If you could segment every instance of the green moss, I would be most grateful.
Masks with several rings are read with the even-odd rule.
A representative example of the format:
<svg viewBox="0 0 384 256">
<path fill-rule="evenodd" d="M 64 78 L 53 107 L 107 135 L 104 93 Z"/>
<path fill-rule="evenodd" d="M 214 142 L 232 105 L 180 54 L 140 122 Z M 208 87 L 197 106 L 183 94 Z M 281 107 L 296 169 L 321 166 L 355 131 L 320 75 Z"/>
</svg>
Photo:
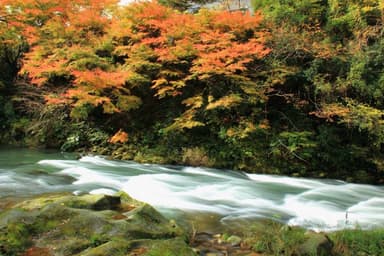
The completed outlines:
<svg viewBox="0 0 384 256">
<path fill-rule="evenodd" d="M 132 249 L 149 248 L 153 248 L 154 254 L 158 249 L 176 253 L 179 249 L 171 249 L 176 247 L 185 246 L 184 237 L 185 232 L 173 221 L 169 221 L 153 208 L 147 204 L 135 200 L 123 192 L 119 192 L 115 196 L 93 195 L 76 196 L 65 194 L 48 194 L 22 202 L 14 206 L 15 208 L 4 211 L 0 216 L 0 255 L 12 256 L 21 254 L 31 246 L 51 250 L 56 255 L 124 255 Z M 162 239 L 171 239 L 180 237 L 180 241 L 162 243 Z M 133 246 L 132 241 L 143 241 Z M 182 252 L 187 249 L 180 249 Z"/>
<path fill-rule="evenodd" d="M 32 234 L 29 226 L 23 223 L 11 223 L 8 225 L 0 229 L 0 255 L 5 255 L 9 256 L 16 255 L 25 250 L 31 243 L 30 239 Z"/>
<path fill-rule="evenodd" d="M 190 247 L 181 239 L 177 238 L 178 239 L 161 240 L 153 242 L 148 246 L 148 251 L 143 255 L 148 256 L 177 256 L 181 255 L 186 256 L 194 256 L 196 255 Z"/>
<path fill-rule="evenodd" d="M 120 238 L 114 238 L 114 239 L 107 241 L 105 241 L 96 246 L 93 246 L 93 248 L 89 248 L 86 250 L 82 251 L 79 255 L 84 256 L 103 256 L 107 255 L 120 256 L 126 256 L 132 247 L 133 242 L 127 240 L 123 240 Z"/>
</svg>

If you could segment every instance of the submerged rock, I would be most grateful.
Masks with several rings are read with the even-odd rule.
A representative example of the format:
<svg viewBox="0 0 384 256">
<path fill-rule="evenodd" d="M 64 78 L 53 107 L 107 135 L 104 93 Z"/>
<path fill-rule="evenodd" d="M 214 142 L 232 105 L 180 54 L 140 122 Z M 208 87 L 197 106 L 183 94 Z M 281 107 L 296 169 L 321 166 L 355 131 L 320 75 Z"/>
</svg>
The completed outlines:
<svg viewBox="0 0 384 256">
<path fill-rule="evenodd" d="M 185 242 L 185 233 L 176 223 L 165 218 L 151 206 L 135 200 L 123 193 L 114 196 L 100 195 L 87 195 L 77 196 L 66 194 L 54 194 L 42 196 L 17 204 L 0 214 L 0 255 L 17 255 L 25 253 L 25 255 L 33 255 L 39 252 L 43 252 L 47 255 L 125 255 L 141 247 L 143 252 L 157 251 L 161 248 L 170 252 L 166 255 L 180 255 L 172 253 L 181 250 L 187 252 L 182 255 L 194 255 Z M 151 255 L 161 255 L 159 254 L 147 254 Z"/>
</svg>

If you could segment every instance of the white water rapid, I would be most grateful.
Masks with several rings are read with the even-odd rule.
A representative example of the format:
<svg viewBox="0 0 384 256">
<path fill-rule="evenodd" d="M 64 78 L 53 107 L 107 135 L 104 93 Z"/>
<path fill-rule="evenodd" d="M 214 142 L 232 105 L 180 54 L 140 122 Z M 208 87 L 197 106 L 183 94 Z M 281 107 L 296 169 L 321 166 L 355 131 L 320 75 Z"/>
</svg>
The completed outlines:
<svg viewBox="0 0 384 256">
<path fill-rule="evenodd" d="M 350 227 L 359 227 L 365 229 L 377 227 L 384 227 L 384 186 L 379 186 L 352 184 L 334 180 L 321 180 L 294 178 L 267 175 L 247 174 L 231 171 L 200 168 L 153 165 L 145 165 L 132 162 L 114 161 L 95 156 L 85 156 L 78 160 L 70 159 L 55 160 L 53 156 L 45 160 L 40 160 L 33 158 L 25 162 L 21 159 L 18 165 L 16 156 L 11 165 L 6 161 L 7 157 L 1 152 L 0 161 L 0 200 L 5 197 L 61 191 L 70 191 L 76 194 L 83 193 L 97 193 L 112 194 L 118 191 L 123 190 L 136 199 L 149 203 L 168 216 L 174 214 L 182 212 L 196 214 L 214 214 L 221 224 L 233 223 L 237 221 L 259 219 L 274 219 L 292 225 L 297 225 L 316 230 L 334 230 Z"/>
</svg>

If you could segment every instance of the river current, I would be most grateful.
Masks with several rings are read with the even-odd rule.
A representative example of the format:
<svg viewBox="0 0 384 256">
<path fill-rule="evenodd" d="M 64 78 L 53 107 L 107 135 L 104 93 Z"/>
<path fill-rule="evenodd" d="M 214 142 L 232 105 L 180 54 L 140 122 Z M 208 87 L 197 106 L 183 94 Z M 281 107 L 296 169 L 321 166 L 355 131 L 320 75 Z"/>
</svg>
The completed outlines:
<svg viewBox="0 0 384 256">
<path fill-rule="evenodd" d="M 295 178 L 281 176 L 249 174 L 226 170 L 219 170 L 206 168 L 142 164 L 126 161 L 112 161 L 99 156 L 84 156 L 78 159 L 74 155 L 67 154 L 43 152 L 21 149 L 0 149 L 0 200 L 8 200 L 12 198 L 22 198 L 49 192 L 71 192 L 75 194 L 89 193 L 96 194 L 100 193 L 111 194 L 123 190 L 134 198 L 151 204 L 167 217 L 188 219 L 198 226 L 200 222 L 211 223 L 212 226 L 226 226 L 263 219 L 272 219 L 292 225 L 296 225 L 315 230 L 333 230 L 356 227 L 367 229 L 384 226 L 384 186 L 378 186 L 346 183 L 342 181 Z"/>
</svg>

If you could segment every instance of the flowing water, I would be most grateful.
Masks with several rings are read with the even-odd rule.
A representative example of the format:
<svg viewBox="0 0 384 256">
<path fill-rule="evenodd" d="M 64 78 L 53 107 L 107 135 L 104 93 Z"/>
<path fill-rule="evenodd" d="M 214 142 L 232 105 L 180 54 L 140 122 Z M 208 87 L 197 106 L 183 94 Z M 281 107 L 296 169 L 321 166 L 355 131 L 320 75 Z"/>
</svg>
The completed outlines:
<svg viewBox="0 0 384 256">
<path fill-rule="evenodd" d="M 353 184 L 335 180 L 324 180 L 293 178 L 280 176 L 248 174 L 226 170 L 219 170 L 204 168 L 141 164 L 133 162 L 108 160 L 97 156 L 84 156 L 79 159 L 72 155 L 19 149 L 0 149 L 0 202 L 7 202 L 11 199 L 22 198 L 44 193 L 69 191 L 75 194 L 88 193 L 98 193 L 111 194 L 123 190 L 136 199 L 149 203 L 168 217 L 186 219 L 195 223 L 194 225 L 220 230 L 222 228 L 261 219 L 272 219 L 292 225 L 297 225 L 316 230 L 332 230 L 358 226 L 365 229 L 384 226 L 384 186 L 377 186 Z"/>
</svg>

